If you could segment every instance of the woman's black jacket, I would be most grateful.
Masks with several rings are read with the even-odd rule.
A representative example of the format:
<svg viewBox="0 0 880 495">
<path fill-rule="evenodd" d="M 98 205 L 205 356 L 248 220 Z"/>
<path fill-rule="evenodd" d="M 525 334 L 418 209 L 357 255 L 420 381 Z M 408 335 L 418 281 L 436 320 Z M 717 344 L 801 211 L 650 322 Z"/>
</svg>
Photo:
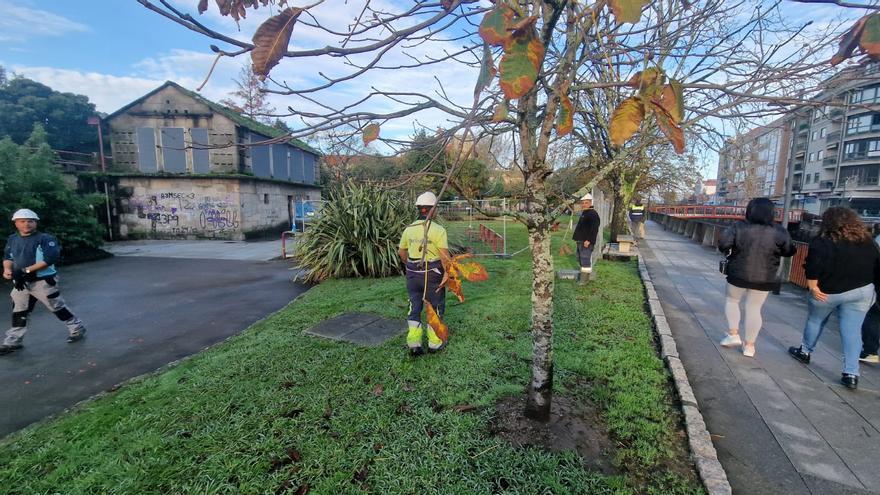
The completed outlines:
<svg viewBox="0 0 880 495">
<path fill-rule="evenodd" d="M 727 228 L 722 234 L 718 248 L 723 253 L 732 252 L 728 266 L 727 279 L 728 283 L 742 288 L 771 291 L 778 287 L 777 273 L 780 263 L 780 257 L 789 257 L 795 254 L 796 249 L 788 232 L 780 226 L 752 223 L 740 221 Z"/>
</svg>

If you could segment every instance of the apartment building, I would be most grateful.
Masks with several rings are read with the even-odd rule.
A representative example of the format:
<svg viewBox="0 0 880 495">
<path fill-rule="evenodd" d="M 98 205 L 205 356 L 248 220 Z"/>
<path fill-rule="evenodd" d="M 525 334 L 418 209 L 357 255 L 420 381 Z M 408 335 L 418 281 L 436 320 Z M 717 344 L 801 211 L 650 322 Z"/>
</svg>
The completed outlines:
<svg viewBox="0 0 880 495">
<path fill-rule="evenodd" d="M 729 141 L 719 154 L 718 192 L 719 202 L 726 204 L 745 204 L 751 197 L 768 196 L 782 203 L 787 177 L 791 177 L 792 206 L 819 215 L 831 205 L 848 205 L 867 218 L 880 218 L 880 106 L 880 66 L 875 62 L 846 68 L 822 83 L 823 89 L 813 100 L 812 104 L 798 107 L 771 124 L 754 129 Z"/>
</svg>

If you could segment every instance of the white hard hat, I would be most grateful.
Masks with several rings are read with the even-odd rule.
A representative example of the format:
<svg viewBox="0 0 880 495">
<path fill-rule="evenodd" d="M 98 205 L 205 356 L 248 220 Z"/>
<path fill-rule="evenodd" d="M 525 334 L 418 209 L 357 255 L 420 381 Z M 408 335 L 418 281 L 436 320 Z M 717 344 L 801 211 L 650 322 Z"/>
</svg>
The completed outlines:
<svg viewBox="0 0 880 495">
<path fill-rule="evenodd" d="M 39 220 L 38 215 L 33 211 L 29 209 L 19 209 L 12 215 L 12 220 L 24 219 L 28 219 Z"/>
<path fill-rule="evenodd" d="M 585 201 L 587 200 L 592 201 L 593 199 L 593 197 L 591 193 L 587 193 L 580 198 L 581 201 Z"/>
<path fill-rule="evenodd" d="M 437 196 L 432 192 L 428 191 L 421 194 L 416 200 L 416 206 L 436 206 L 437 202 Z"/>
</svg>

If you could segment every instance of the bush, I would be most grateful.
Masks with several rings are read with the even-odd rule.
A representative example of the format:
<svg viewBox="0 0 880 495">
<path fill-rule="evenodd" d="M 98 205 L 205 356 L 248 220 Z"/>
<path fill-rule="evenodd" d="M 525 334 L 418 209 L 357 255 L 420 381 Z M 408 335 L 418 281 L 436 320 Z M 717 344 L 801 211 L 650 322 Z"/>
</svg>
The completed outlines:
<svg viewBox="0 0 880 495">
<path fill-rule="evenodd" d="M 101 197 L 96 195 L 79 195 L 65 183 L 61 173 L 52 163 L 53 155 L 46 141 L 45 131 L 37 124 L 31 136 L 24 145 L 19 146 L 7 138 L 0 141 L 0 244 L 5 244 L 6 238 L 16 230 L 10 219 L 15 210 L 22 208 L 32 209 L 40 216 L 39 229 L 57 236 L 67 257 L 75 256 L 78 251 L 92 252 L 102 244 L 102 228 L 97 222 L 93 207 L 101 203 Z"/>
<path fill-rule="evenodd" d="M 301 268 L 305 270 L 304 281 L 316 282 L 329 278 L 367 277 L 381 277 L 399 274 L 401 270 L 401 263 L 397 253 L 400 236 L 405 226 L 415 218 L 415 211 L 392 191 L 384 190 L 350 181 L 340 187 L 330 191 L 328 202 L 323 205 L 319 217 L 312 222 L 295 249 L 295 255 Z"/>
</svg>

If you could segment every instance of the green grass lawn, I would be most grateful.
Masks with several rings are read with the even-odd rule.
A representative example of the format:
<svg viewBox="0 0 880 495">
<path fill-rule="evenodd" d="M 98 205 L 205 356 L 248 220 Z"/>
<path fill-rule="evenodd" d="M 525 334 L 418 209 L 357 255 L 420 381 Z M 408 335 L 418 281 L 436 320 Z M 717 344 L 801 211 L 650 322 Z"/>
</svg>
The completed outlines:
<svg viewBox="0 0 880 495">
<path fill-rule="evenodd" d="M 466 303 L 449 298 L 446 319 L 451 331 L 450 346 L 441 354 L 412 359 L 405 356 L 403 335 L 377 348 L 363 348 L 302 335 L 311 325 L 347 311 L 367 311 L 403 320 L 408 305 L 402 278 L 327 281 L 309 291 L 291 305 L 253 326 L 242 334 L 164 372 L 85 404 L 73 413 L 13 435 L 0 443 L 0 491 L 7 493 L 293 493 L 307 484 L 312 494 L 669 493 L 703 493 L 692 471 L 667 469 L 686 462 L 680 420 L 661 359 L 657 357 L 635 263 L 600 263 L 598 280 L 583 288 L 564 280 L 557 284 L 555 343 L 557 393 L 595 402 L 617 446 L 618 476 L 608 476 L 585 470 L 575 453 L 548 453 L 535 448 L 514 448 L 490 434 L 488 424 L 498 399 L 522 393 L 530 375 L 530 261 L 526 253 L 509 260 L 483 260 L 490 273 L 490 281 L 465 285 Z M 575 267 L 573 256 L 558 260 L 558 267 Z M 477 409 L 458 413 L 455 405 L 477 405 Z M 508 227 L 509 234 L 525 236 L 521 227 Z M 557 254 L 563 231 L 552 244 Z"/>
</svg>

